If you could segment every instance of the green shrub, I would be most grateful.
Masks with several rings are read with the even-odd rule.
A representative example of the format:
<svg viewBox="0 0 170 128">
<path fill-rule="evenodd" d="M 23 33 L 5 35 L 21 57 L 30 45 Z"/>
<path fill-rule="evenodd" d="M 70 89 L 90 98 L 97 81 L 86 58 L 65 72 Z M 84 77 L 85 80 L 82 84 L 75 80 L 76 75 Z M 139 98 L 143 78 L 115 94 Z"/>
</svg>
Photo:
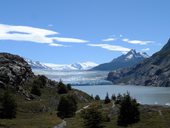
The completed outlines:
<svg viewBox="0 0 170 128">
<path fill-rule="evenodd" d="M 81 116 L 83 119 L 83 124 L 84 128 L 103 128 L 103 121 L 104 123 L 102 113 L 99 109 L 98 107 L 94 106 L 90 106 L 90 107 L 82 111 Z"/>
<path fill-rule="evenodd" d="M 3 118 L 7 119 L 11 119 L 16 117 L 16 113 L 17 105 L 15 101 L 9 93 L 9 91 L 6 91 L 3 96 L 2 99 L 2 109 L 0 111 L 0 117 Z"/>
<path fill-rule="evenodd" d="M 67 84 L 67 88 L 68 90 L 72 90 L 71 84 Z"/>
<path fill-rule="evenodd" d="M 61 118 L 70 117 L 74 116 L 77 109 L 77 103 L 74 97 L 72 96 L 62 96 L 59 102 L 58 109 L 57 107 L 58 112 L 57 115 Z"/>
<path fill-rule="evenodd" d="M 96 95 L 95 98 L 95 100 L 99 101 L 100 99 L 99 95 Z"/>
<path fill-rule="evenodd" d="M 31 91 L 32 94 L 39 96 L 41 96 L 41 91 L 39 86 L 35 85 L 33 85 Z"/>
</svg>

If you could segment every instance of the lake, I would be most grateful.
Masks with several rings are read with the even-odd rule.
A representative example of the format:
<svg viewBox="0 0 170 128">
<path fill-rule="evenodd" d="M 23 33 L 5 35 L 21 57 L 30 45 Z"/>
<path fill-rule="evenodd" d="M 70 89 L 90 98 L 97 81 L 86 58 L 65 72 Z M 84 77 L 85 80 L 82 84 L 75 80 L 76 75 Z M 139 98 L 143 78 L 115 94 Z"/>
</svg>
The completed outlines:
<svg viewBox="0 0 170 128">
<path fill-rule="evenodd" d="M 74 84 L 73 88 L 81 90 L 89 94 L 94 96 L 98 94 L 101 98 L 102 99 L 104 99 L 106 95 L 107 91 L 110 97 L 111 97 L 112 93 L 116 95 L 120 93 L 121 94 L 125 93 L 128 91 L 132 97 L 136 98 L 138 102 L 142 103 L 143 104 L 147 104 L 170 105 L 170 87 L 149 87 L 143 86 L 123 85 L 112 85 L 112 83 L 111 82 L 106 80 L 108 72 L 102 71 L 62 71 L 34 70 L 34 73 L 37 74 L 41 74 L 45 75 L 49 78 L 57 81 L 61 79 L 64 83 L 71 83 L 73 86 Z"/>
</svg>

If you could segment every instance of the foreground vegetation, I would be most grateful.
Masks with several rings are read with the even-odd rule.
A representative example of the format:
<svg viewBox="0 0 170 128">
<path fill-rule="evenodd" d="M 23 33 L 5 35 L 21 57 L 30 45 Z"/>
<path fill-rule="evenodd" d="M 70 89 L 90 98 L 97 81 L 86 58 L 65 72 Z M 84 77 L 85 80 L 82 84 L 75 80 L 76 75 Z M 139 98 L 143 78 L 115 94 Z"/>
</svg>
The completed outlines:
<svg viewBox="0 0 170 128">
<path fill-rule="evenodd" d="M 74 97 L 73 102 L 78 102 L 78 103 L 71 114 L 74 115 L 75 112 L 77 108 L 80 108 L 90 101 L 92 101 L 92 98 L 86 94 L 80 91 L 72 89 L 70 85 L 64 85 L 61 80 L 59 83 L 51 81 L 50 80 L 50 86 L 47 85 L 49 85 L 49 81 L 45 81 L 48 80 L 46 77 L 39 76 L 28 82 L 23 86 L 21 86 L 22 88 L 22 92 L 18 90 L 15 88 L 10 87 L 6 88 L 0 88 L 0 128 L 51 128 L 62 122 L 62 120 L 58 115 L 57 117 L 58 108 L 58 104 L 62 101 L 63 97 L 68 97 L 69 104 L 69 107 L 71 103 L 72 104 L 69 99 Z M 5 108 L 9 108 L 11 112 L 12 113 L 8 113 L 8 111 L 3 111 L 7 109 L 3 109 Z M 70 113 L 72 109 L 70 109 L 69 113 L 70 115 Z"/>
<path fill-rule="evenodd" d="M 66 128 L 119 128 L 123 127 L 136 128 L 148 128 L 152 127 L 157 128 L 168 128 L 170 125 L 170 108 L 163 106 L 157 106 L 141 105 L 137 104 L 136 100 L 130 97 L 128 93 L 125 95 L 117 95 L 119 96 L 112 95 L 111 100 L 108 94 L 106 94 L 106 98 L 102 101 L 98 95 L 92 100 L 92 98 L 86 94 L 80 91 L 72 89 L 70 85 L 64 85 L 61 81 L 58 83 L 48 87 L 43 80 L 47 78 L 41 76 L 28 83 L 23 87 L 25 92 L 30 93 L 29 98 L 23 95 L 18 91 L 13 88 L 9 88 L 7 92 L 11 94 L 7 94 L 6 89 L 0 89 L 0 111 L 5 112 L 9 112 L 3 108 L 12 108 L 10 113 L 4 114 L 1 115 L 0 124 L 0 128 L 51 128 L 61 123 L 63 118 L 66 120 L 67 124 Z M 81 109 L 85 106 L 89 106 L 84 109 Z"/>
<path fill-rule="evenodd" d="M 140 121 L 137 123 L 127 126 L 127 128 L 169 128 L 170 124 L 170 108 L 168 107 L 159 106 L 155 106 L 141 105 L 139 108 L 141 114 L 140 115 Z M 81 114 L 77 114 L 76 116 L 72 118 L 68 118 L 66 119 L 67 123 L 67 127 L 65 128 L 83 128 L 83 119 L 81 118 Z M 124 128 L 122 127 L 117 125 L 117 121 L 118 117 L 116 111 L 114 114 L 114 111 L 112 117 L 111 115 L 111 120 L 109 122 L 105 121 L 103 125 L 104 125 L 104 128 Z M 112 106 L 111 102 L 110 104 L 103 104 L 103 110 L 108 111 L 110 110 Z"/>
</svg>

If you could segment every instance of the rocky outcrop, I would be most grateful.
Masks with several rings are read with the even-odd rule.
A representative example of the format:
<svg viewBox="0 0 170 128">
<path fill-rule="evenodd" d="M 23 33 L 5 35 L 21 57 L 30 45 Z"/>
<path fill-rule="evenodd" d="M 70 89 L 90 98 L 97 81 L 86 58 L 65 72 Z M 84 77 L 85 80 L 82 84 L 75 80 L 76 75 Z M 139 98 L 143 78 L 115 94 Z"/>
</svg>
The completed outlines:
<svg viewBox="0 0 170 128">
<path fill-rule="evenodd" d="M 158 52 L 156 53 L 151 57 L 147 59 L 146 59 L 134 67 L 133 68 L 124 70 L 125 69 L 119 70 L 121 71 L 110 72 L 107 79 L 113 82 L 113 84 L 139 85 L 150 86 L 156 86 L 169 87 L 170 85 L 170 39 L 167 44 Z"/>
<path fill-rule="evenodd" d="M 21 85 L 25 82 L 30 78 L 34 76 L 34 75 L 30 67 L 26 61 L 24 59 L 17 55 L 13 55 L 8 53 L 0 53 L 0 87 L 5 87 L 6 85 L 17 86 Z"/>
</svg>

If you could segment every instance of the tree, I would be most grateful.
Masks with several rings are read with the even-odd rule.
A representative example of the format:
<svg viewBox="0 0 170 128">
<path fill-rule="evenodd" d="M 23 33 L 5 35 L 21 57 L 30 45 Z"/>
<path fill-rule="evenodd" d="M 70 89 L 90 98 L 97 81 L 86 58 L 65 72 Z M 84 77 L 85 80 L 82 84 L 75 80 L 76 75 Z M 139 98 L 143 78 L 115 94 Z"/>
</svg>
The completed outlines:
<svg viewBox="0 0 170 128">
<path fill-rule="evenodd" d="M 17 105 L 15 101 L 9 93 L 9 91 L 6 91 L 3 96 L 2 99 L 2 108 L 0 113 L 1 117 L 1 118 L 10 119 L 15 118 L 16 117 L 16 113 Z"/>
<path fill-rule="evenodd" d="M 34 85 L 38 86 L 40 88 L 44 88 L 46 86 L 47 80 L 46 76 L 42 75 L 39 75 L 35 77 L 32 83 Z"/>
<path fill-rule="evenodd" d="M 84 128 L 103 128 L 103 121 L 104 123 L 102 113 L 96 106 L 90 106 L 90 107 L 82 111 L 81 116 L 83 119 Z"/>
<path fill-rule="evenodd" d="M 104 103 L 107 104 L 111 102 L 110 98 L 109 97 L 108 93 L 107 93 L 105 98 Z"/>
<path fill-rule="evenodd" d="M 45 87 L 47 82 L 47 77 L 43 75 L 38 75 L 38 81 L 41 88 Z"/>
<path fill-rule="evenodd" d="M 37 85 L 33 85 L 31 91 L 32 94 L 39 96 L 41 96 L 41 91 L 39 86 Z"/>
<path fill-rule="evenodd" d="M 120 104 L 123 98 L 123 96 L 119 93 L 117 96 L 115 103 L 116 104 Z"/>
<path fill-rule="evenodd" d="M 95 100 L 99 101 L 100 99 L 99 95 L 96 95 L 95 98 Z"/>
<path fill-rule="evenodd" d="M 136 100 L 131 98 L 129 94 L 130 93 L 128 93 L 124 95 L 120 104 L 120 111 L 118 117 L 117 124 L 120 126 L 128 126 L 130 124 L 137 123 L 140 119 L 140 113 L 138 107 L 139 105 Z"/>
<path fill-rule="evenodd" d="M 72 90 L 71 84 L 67 84 L 67 88 L 68 90 Z"/>
<path fill-rule="evenodd" d="M 61 118 L 70 117 L 74 116 L 77 109 L 77 103 L 74 97 L 72 96 L 62 96 L 59 102 L 58 109 L 57 107 L 58 112 L 57 115 Z"/>
<path fill-rule="evenodd" d="M 116 101 L 116 97 L 114 93 L 111 98 L 113 101 Z"/>
<path fill-rule="evenodd" d="M 64 83 L 60 80 L 58 84 L 58 93 L 60 94 L 64 94 L 68 92 L 68 90 Z"/>
</svg>

